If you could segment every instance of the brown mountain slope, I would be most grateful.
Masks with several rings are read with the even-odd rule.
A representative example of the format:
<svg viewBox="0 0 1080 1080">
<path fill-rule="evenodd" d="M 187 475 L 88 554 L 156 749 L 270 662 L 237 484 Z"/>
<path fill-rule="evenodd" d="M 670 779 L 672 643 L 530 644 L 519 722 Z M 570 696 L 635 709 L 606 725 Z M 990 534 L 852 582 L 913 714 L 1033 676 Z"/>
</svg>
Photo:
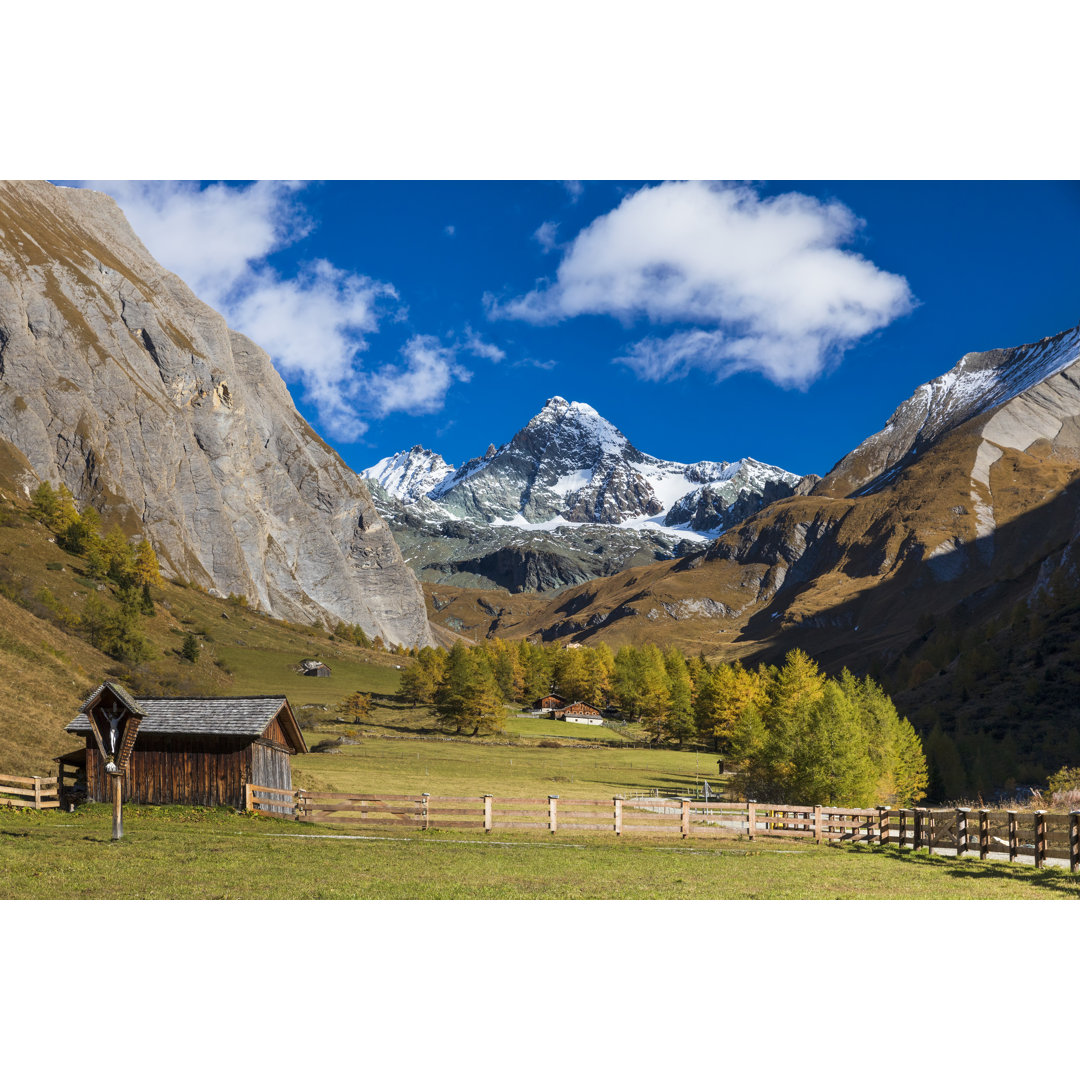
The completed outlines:
<svg viewBox="0 0 1080 1080">
<path fill-rule="evenodd" d="M 972 509 L 970 472 L 981 440 L 962 427 L 902 472 L 889 489 L 857 498 L 795 497 L 776 503 L 718 540 L 704 556 L 662 563 L 563 591 L 549 607 L 525 615 L 513 610 L 497 622 L 499 635 L 606 640 L 612 645 L 657 640 L 727 659 L 772 654 L 795 643 L 824 658 L 844 656 L 846 663 L 904 649 L 925 614 L 940 614 L 992 585 L 1037 573 L 1046 558 L 1063 551 L 1072 538 L 1078 499 L 1071 485 L 1080 475 L 1080 460 L 1038 444 L 1027 451 L 1005 450 L 989 471 L 997 529 L 989 536 L 979 536 L 979 519 Z M 1045 506 L 1052 512 L 1029 517 Z"/>
</svg>

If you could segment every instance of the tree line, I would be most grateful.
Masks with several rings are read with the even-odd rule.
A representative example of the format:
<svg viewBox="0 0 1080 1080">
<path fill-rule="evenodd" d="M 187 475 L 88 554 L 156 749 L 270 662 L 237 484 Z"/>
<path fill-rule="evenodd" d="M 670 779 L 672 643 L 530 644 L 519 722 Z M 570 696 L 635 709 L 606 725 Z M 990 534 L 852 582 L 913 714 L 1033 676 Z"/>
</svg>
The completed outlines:
<svg viewBox="0 0 1080 1080">
<path fill-rule="evenodd" d="M 157 556 L 147 539 L 132 544 L 118 525 L 103 533 L 101 518 L 95 508 L 89 505 L 80 512 L 70 491 L 63 485 L 55 490 L 49 482 L 42 482 L 31 495 L 31 515 L 52 531 L 60 548 L 86 559 L 86 577 L 94 581 L 114 583 L 116 606 L 108 604 L 95 589 L 87 597 L 80 615 L 67 610 L 48 589 L 41 589 L 36 599 L 64 624 L 82 633 L 92 646 L 123 662 L 137 664 L 149 658 L 152 650 L 141 630 L 141 616 L 153 614 L 155 608 L 149 588 L 162 584 Z"/>
<path fill-rule="evenodd" d="M 474 735 L 500 731 L 507 704 L 526 705 L 553 691 L 569 701 L 585 701 L 623 721 L 640 723 L 652 745 L 682 745 L 689 739 L 708 738 L 738 772 L 737 786 L 744 797 L 804 804 L 910 804 L 925 796 L 927 773 L 922 745 L 911 724 L 899 715 L 891 700 L 870 677 L 858 678 L 845 669 L 836 679 L 828 676 L 800 649 L 789 653 L 782 665 L 759 665 L 755 670 L 739 664 L 711 663 L 702 656 L 687 658 L 674 647 L 662 652 L 656 645 L 624 646 L 614 653 L 606 644 L 568 649 L 548 645 L 492 639 L 470 646 L 457 642 L 450 651 L 424 647 L 402 674 L 401 693 L 410 703 L 432 705 L 449 731 Z"/>
</svg>

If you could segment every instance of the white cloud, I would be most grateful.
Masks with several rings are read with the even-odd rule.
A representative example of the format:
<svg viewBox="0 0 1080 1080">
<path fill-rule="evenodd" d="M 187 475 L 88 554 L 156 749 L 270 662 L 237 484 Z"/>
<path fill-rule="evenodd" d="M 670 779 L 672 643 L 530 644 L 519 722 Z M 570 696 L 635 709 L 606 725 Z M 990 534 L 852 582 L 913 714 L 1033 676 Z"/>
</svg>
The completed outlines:
<svg viewBox="0 0 1080 1080">
<path fill-rule="evenodd" d="M 576 203 L 582 196 L 584 189 L 583 183 L 579 180 L 566 180 L 560 182 L 570 197 L 571 203 Z"/>
<path fill-rule="evenodd" d="M 466 334 L 464 346 L 470 353 L 478 357 L 489 360 L 493 363 L 498 363 L 507 357 L 504 350 L 492 343 L 484 340 L 467 324 L 465 330 Z"/>
<path fill-rule="evenodd" d="M 407 361 L 403 369 L 387 365 L 374 373 L 365 371 L 361 359 L 383 318 L 401 321 L 406 314 L 393 285 L 340 269 L 324 259 L 303 267 L 295 277 L 285 278 L 266 263 L 268 256 L 308 234 L 313 228 L 296 196 L 301 184 L 260 181 L 243 187 L 215 184 L 202 188 L 191 182 L 111 182 L 87 184 L 114 197 L 149 250 L 167 268 L 178 274 L 199 297 L 223 314 L 232 327 L 246 334 L 269 353 L 281 375 L 304 386 L 304 397 L 317 408 L 320 423 L 331 436 L 351 442 L 361 437 L 369 426 L 364 417 L 396 411 L 432 411 L 442 399 L 436 388 L 442 378 L 469 377 L 458 365 L 420 358 L 414 338 L 401 350 Z"/>
<path fill-rule="evenodd" d="M 472 374 L 456 363 L 456 349 L 442 345 L 436 338 L 426 335 L 417 335 L 410 339 L 401 350 L 407 362 L 405 367 L 384 366 L 377 372 L 363 376 L 363 387 L 373 396 L 379 416 L 398 411 L 414 414 L 434 413 L 443 407 L 446 393 L 454 381 L 468 382 Z"/>
<path fill-rule="evenodd" d="M 794 193 L 762 199 L 753 187 L 692 182 L 668 182 L 629 194 L 615 210 L 592 221 L 567 248 L 554 281 L 503 303 L 487 297 L 490 318 L 518 318 L 537 324 L 549 324 L 584 314 L 608 314 L 629 325 L 643 318 L 655 324 L 684 324 L 668 337 L 649 336 L 630 346 L 621 360 L 649 379 L 676 378 L 697 367 L 723 377 L 740 370 L 755 370 L 781 385 L 806 386 L 853 343 L 912 309 L 914 301 L 905 278 L 881 270 L 859 254 L 843 249 L 862 224 L 847 207 Z"/>
<path fill-rule="evenodd" d="M 445 235 L 449 237 L 453 237 L 456 231 L 456 227 L 452 224 L 449 224 L 444 227 L 444 231 Z"/>
<path fill-rule="evenodd" d="M 558 246 L 556 237 L 558 226 L 557 222 L 549 221 L 545 221 L 534 231 L 533 236 L 545 253 L 549 252 Z"/>
</svg>

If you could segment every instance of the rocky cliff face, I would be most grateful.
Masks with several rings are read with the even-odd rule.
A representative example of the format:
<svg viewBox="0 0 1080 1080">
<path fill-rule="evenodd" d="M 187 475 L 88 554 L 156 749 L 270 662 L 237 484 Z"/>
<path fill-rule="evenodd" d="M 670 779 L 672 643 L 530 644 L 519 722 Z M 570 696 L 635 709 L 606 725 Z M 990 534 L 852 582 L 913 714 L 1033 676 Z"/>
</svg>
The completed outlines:
<svg viewBox="0 0 1080 1080">
<path fill-rule="evenodd" d="M 303 420 L 265 351 L 237 332 L 149 255 L 114 202 L 104 194 L 32 183 L 0 183 L 0 435 L 25 455 L 33 472 L 21 478 L 25 488 L 41 479 L 67 484 L 80 504 L 89 503 L 153 542 L 164 571 L 226 594 L 238 594 L 275 616 L 301 621 L 346 621 L 395 643 L 430 642 L 422 595 L 362 482 Z"/>
<path fill-rule="evenodd" d="M 454 470 L 439 455 L 418 446 L 385 459 L 365 471 L 380 510 L 390 523 L 403 554 L 425 581 L 484 587 L 495 585 L 514 591 L 548 591 L 703 548 L 720 531 L 740 521 L 773 500 L 792 494 L 799 479 L 793 473 L 746 458 L 733 463 L 701 461 L 690 465 L 663 460 L 639 451 L 617 428 L 588 405 L 554 397 L 511 440 Z"/>
</svg>

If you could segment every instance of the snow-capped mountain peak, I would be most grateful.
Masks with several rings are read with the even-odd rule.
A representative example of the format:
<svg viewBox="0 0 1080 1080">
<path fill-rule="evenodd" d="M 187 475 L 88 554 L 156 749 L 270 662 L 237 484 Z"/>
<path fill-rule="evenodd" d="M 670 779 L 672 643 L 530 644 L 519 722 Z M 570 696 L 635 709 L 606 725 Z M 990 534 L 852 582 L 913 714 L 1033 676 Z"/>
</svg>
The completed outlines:
<svg viewBox="0 0 1080 1080">
<path fill-rule="evenodd" d="M 456 471 L 438 455 L 418 447 L 389 457 L 364 472 L 402 503 L 415 503 L 424 497 L 447 517 L 495 525 L 512 522 L 531 527 L 552 523 L 670 527 L 710 532 L 733 523 L 723 509 L 750 500 L 759 505 L 768 491 L 771 499 L 791 492 L 799 478 L 792 473 L 746 458 L 733 462 L 700 461 L 689 465 L 657 458 L 637 450 L 626 436 L 590 405 L 554 396 L 510 441 L 467 462 Z M 696 513 L 695 494 L 707 488 L 708 514 Z M 688 523 L 710 520 L 705 529 Z"/>
<path fill-rule="evenodd" d="M 735 461 L 699 461 L 689 465 L 654 457 L 638 450 L 620 430 L 588 404 L 554 396 L 511 439 L 455 469 L 437 454 L 419 447 L 386 458 L 362 474 L 383 486 L 372 491 L 406 558 L 422 578 L 433 581 L 469 581 L 512 588 L 556 588 L 653 558 L 671 558 L 698 548 L 771 501 L 792 494 L 800 477 L 746 457 Z"/>
<path fill-rule="evenodd" d="M 361 473 L 364 478 L 375 481 L 389 494 L 403 503 L 409 504 L 428 494 L 456 470 L 438 454 L 417 445 L 406 451 L 402 451 L 381 460 Z"/>
</svg>

